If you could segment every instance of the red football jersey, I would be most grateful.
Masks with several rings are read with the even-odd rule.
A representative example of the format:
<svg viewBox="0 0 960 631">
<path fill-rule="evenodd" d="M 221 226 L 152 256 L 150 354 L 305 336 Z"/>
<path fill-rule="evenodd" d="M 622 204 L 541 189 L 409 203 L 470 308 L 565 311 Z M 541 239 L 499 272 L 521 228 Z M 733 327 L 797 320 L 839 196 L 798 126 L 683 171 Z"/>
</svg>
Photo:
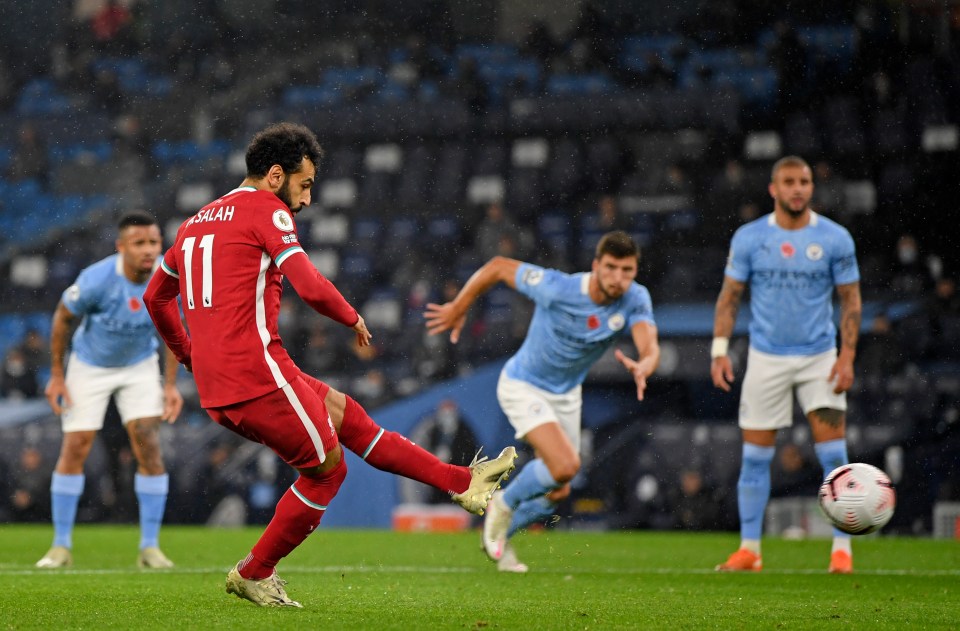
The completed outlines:
<svg viewBox="0 0 960 631">
<path fill-rule="evenodd" d="M 144 299 L 164 340 L 182 362 L 191 364 L 203 408 L 223 406 L 255 398 L 284 386 L 301 372 L 283 347 L 277 330 L 283 275 L 280 268 L 286 261 L 296 290 L 318 311 L 348 326 L 354 326 L 359 316 L 327 280 L 316 271 L 300 246 L 296 226 L 286 205 L 271 192 L 243 186 L 216 200 L 181 225 L 174 245 L 167 251 Z M 171 315 L 157 312 L 169 308 L 172 280 L 178 280 L 181 305 L 189 332 L 188 340 Z M 157 296 L 164 295 L 162 306 Z"/>
</svg>

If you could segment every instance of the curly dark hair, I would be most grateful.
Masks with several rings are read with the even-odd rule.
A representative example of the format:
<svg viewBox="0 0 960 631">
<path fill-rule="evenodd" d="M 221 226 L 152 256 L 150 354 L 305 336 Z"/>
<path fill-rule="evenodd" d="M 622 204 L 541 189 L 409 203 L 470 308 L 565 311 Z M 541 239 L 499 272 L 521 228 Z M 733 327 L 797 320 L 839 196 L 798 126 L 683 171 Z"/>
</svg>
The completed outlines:
<svg viewBox="0 0 960 631">
<path fill-rule="evenodd" d="M 278 164 L 286 174 L 295 173 L 301 169 L 303 158 L 307 158 L 316 166 L 323 155 L 323 151 L 314 133 L 303 125 L 286 122 L 281 122 L 269 126 L 257 133 L 250 142 L 246 151 L 245 158 L 248 177 L 264 177 L 272 166 Z"/>
</svg>

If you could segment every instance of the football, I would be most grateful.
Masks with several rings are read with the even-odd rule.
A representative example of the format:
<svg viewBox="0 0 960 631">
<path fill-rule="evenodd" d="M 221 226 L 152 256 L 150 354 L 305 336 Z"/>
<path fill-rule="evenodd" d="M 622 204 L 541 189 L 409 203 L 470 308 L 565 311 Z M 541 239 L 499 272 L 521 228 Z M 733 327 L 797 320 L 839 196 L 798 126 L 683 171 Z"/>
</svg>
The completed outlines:
<svg viewBox="0 0 960 631">
<path fill-rule="evenodd" d="M 851 463 L 836 468 L 827 475 L 819 491 L 819 505 L 830 522 L 839 530 L 854 535 L 866 534 L 877 531 L 888 523 L 894 513 L 896 498 L 892 483 L 886 473 L 874 466 L 863 463 Z"/>
</svg>

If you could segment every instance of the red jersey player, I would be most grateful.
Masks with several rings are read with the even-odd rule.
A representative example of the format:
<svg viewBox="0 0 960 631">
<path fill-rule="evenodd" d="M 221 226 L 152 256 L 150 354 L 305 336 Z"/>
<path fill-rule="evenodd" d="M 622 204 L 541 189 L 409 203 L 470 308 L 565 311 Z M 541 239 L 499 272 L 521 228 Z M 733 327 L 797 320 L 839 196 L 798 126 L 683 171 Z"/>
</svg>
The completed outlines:
<svg viewBox="0 0 960 631">
<path fill-rule="evenodd" d="M 481 514 L 493 491 L 513 468 L 517 452 L 509 446 L 494 460 L 475 460 L 469 467 L 446 464 L 400 435 L 380 428 L 354 400 L 299 370 L 283 347 L 277 330 L 283 276 L 313 309 L 353 330 L 361 347 L 369 344 L 371 337 L 362 317 L 315 268 L 299 244 L 293 216 L 311 201 L 311 190 L 322 151 L 313 133 L 301 125 L 278 123 L 255 135 L 246 152 L 247 175 L 240 187 L 207 205 L 179 227 L 175 244 L 166 253 L 143 298 L 164 341 L 182 364 L 194 373 L 202 405 L 215 422 L 251 440 L 267 445 L 301 474 L 279 501 L 273 518 L 249 555 L 227 575 L 227 591 L 262 606 L 301 606 L 288 597 L 274 567 L 315 529 L 347 473 L 340 443 L 374 466 L 443 489 L 466 510 Z M 189 335 L 181 322 L 176 296 L 180 296 Z"/>
</svg>

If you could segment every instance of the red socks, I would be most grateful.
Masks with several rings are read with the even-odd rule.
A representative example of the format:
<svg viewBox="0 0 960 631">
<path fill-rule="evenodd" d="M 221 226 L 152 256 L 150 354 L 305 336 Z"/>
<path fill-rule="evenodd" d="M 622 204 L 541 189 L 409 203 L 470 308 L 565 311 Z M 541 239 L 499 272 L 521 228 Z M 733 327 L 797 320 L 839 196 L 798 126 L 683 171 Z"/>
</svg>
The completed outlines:
<svg viewBox="0 0 960 631">
<path fill-rule="evenodd" d="M 247 557 L 241 564 L 239 570 L 242 577 L 257 580 L 269 577 L 278 563 L 305 540 L 318 526 L 328 504 L 334 498 L 346 476 L 346 462 L 343 458 L 338 465 L 319 477 L 308 477 L 301 475 L 279 500 L 273 518 Z"/>
<path fill-rule="evenodd" d="M 471 478 L 469 467 L 446 464 L 429 452 L 416 445 L 400 434 L 385 430 L 377 425 L 356 401 L 347 395 L 344 415 L 339 434 L 340 443 L 358 455 L 369 464 L 379 469 L 424 483 L 450 493 L 462 493 L 468 488 Z"/>
</svg>

